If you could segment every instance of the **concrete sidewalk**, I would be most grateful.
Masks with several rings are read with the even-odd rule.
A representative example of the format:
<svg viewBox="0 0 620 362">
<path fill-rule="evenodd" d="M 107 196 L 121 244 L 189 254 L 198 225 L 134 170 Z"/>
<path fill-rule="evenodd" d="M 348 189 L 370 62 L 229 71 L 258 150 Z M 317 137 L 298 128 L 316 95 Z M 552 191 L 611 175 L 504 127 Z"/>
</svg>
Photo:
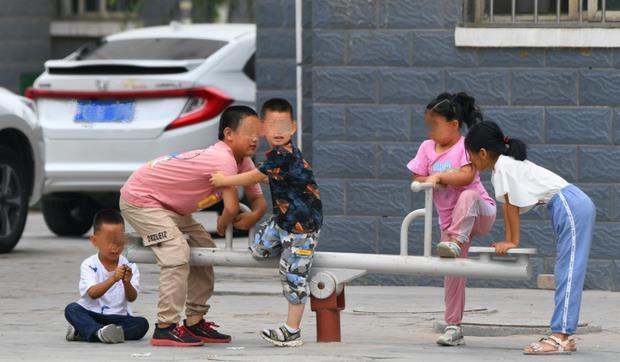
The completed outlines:
<svg viewBox="0 0 620 362">
<path fill-rule="evenodd" d="M 209 345 L 198 348 L 156 348 L 149 345 L 148 338 L 153 330 L 141 341 L 112 345 L 66 342 L 63 337 L 67 324 L 63 315 L 65 305 L 77 299 L 77 286 L 80 262 L 94 251 L 86 239 L 57 238 L 48 231 L 37 213 L 30 215 L 25 236 L 12 254 L 0 255 L 0 272 L 3 278 L 0 306 L 3 326 L 0 330 L 0 360 L 65 361 L 79 360 L 100 361 L 118 360 L 135 361 L 167 361 L 206 360 L 229 361 L 328 361 L 407 360 L 442 361 L 456 359 L 462 361 L 519 360 L 529 358 L 521 354 L 521 348 L 537 339 L 540 334 L 494 337 L 466 336 L 467 346 L 451 348 L 436 346 L 433 325 L 443 319 L 443 288 L 422 287 L 352 286 L 346 288 L 347 306 L 342 315 L 342 343 L 316 344 L 314 315 L 308 308 L 302 332 L 306 345 L 296 349 L 275 348 L 265 343 L 257 334 L 258 330 L 284 321 L 286 309 L 275 270 L 216 268 L 216 292 L 211 301 L 212 307 L 209 317 L 221 325 L 222 331 L 233 335 L 233 343 L 225 345 Z M 553 292 L 545 290 L 472 289 L 468 290 L 465 323 L 530 326 L 547 324 L 552 310 Z M 554 360 L 602 361 L 620 360 L 620 346 L 614 344 L 620 336 L 620 292 L 585 291 L 580 322 L 602 327 L 602 332 L 578 335 L 579 352 L 569 356 L 554 356 Z M 133 306 L 135 314 L 146 316 L 153 324 L 156 315 L 158 269 L 153 265 L 140 265 L 142 290 L 137 302 Z"/>
</svg>

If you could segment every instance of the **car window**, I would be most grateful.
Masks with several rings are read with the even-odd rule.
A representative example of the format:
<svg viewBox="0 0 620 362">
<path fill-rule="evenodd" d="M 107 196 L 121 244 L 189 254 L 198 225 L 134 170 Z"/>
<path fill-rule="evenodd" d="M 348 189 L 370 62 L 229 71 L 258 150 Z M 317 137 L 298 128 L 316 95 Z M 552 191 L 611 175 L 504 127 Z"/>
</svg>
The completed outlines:
<svg viewBox="0 0 620 362">
<path fill-rule="evenodd" d="M 255 56 L 254 53 L 246 63 L 243 69 L 244 74 L 245 74 L 251 79 L 255 81 Z"/>
<path fill-rule="evenodd" d="M 77 59 L 82 60 L 94 60 L 109 59 L 113 60 L 124 59 L 165 60 L 201 59 L 207 58 L 228 43 L 222 41 L 203 39 L 175 38 L 149 38 L 147 39 L 129 39 L 110 41 L 103 41 L 93 47 L 84 47 L 79 51 Z"/>
</svg>

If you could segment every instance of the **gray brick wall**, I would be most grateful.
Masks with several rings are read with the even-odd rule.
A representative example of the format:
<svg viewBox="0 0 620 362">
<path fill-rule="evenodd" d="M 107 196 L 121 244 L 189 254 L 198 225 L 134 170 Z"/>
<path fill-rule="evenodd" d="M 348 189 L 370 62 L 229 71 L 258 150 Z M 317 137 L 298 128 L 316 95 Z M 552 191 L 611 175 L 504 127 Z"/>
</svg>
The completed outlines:
<svg viewBox="0 0 620 362">
<path fill-rule="evenodd" d="M 17 93 L 20 89 L 20 76 L 24 74 L 41 72 L 43 68 L 43 62 L 48 59 L 50 52 L 49 27 L 55 2 L 47 0 L 34 0 L 30 1 L 14 0 L 3 0 L 0 9 L 0 64 L 2 68 L 0 72 L 0 87 L 5 87 Z"/>
<path fill-rule="evenodd" d="M 0 65 L 2 70 L 0 74 L 0 87 L 5 87 L 17 93 L 20 89 L 20 76 L 25 75 L 37 75 L 43 71 L 43 65 L 46 60 L 62 58 L 86 43 L 94 43 L 95 39 L 87 37 L 64 37 L 51 39 L 50 34 L 50 22 L 59 17 L 58 0 L 2 0 L 0 8 Z M 151 26 L 168 23 L 177 17 L 178 9 L 178 0 L 149 0 L 147 5 L 143 7 L 139 15 L 145 26 Z"/>
<path fill-rule="evenodd" d="M 540 49 L 518 48 L 494 49 L 455 48 L 453 38 L 454 28 L 462 20 L 462 0 L 313 0 L 303 2 L 311 17 L 305 19 L 305 42 L 311 44 L 311 53 L 305 59 L 306 71 L 311 74 L 312 87 L 305 104 L 313 118 L 312 143 L 314 169 L 319 180 L 326 217 L 319 250 L 377 253 L 397 253 L 400 223 L 407 212 L 422 205 L 422 196 L 406 191 L 410 175 L 404 166 L 415 154 L 426 133 L 422 118 L 425 104 L 441 91 L 467 91 L 478 100 L 487 118 L 497 121 L 510 137 L 521 138 L 530 145 L 529 158 L 581 187 L 597 204 L 597 221 L 586 282 L 587 288 L 620 290 L 620 253 L 615 246 L 620 230 L 620 63 L 620 49 Z M 287 63 L 294 55 L 293 6 L 276 0 L 258 0 L 257 5 L 259 48 L 266 43 L 266 54 L 258 54 L 259 72 Z M 542 209 L 524 215 L 522 226 L 522 246 L 539 248 L 540 254 L 534 260 L 534 272 L 553 273 L 555 246 L 547 212 Z M 259 100 L 274 95 L 295 96 L 288 70 L 279 69 L 273 73 L 261 75 L 257 84 Z M 358 282 L 402 284 L 441 285 L 441 278 L 371 275 Z M 528 281 L 472 280 L 470 286 L 536 287 L 533 279 Z M 421 253 L 422 223 L 415 222 L 410 237 L 410 253 Z M 503 237 L 503 222 L 499 219 L 491 234 L 474 242 L 482 246 Z M 489 174 L 482 177 L 490 193 Z"/>
<path fill-rule="evenodd" d="M 286 99 L 296 107 L 295 12 L 295 2 L 288 0 L 257 0 L 255 4 L 255 10 L 257 27 L 256 80 L 258 90 L 256 106 L 257 111 L 268 98 L 279 97 Z M 313 41 L 310 31 L 312 13 L 311 2 L 307 1 L 304 5 L 304 38 L 303 61 L 305 70 L 303 76 L 303 136 L 302 142 L 304 156 L 307 160 L 312 161 L 313 150 L 312 121 L 312 68 L 312 49 Z M 261 148 L 265 149 L 267 145 L 263 144 Z M 258 159 L 262 157 L 259 152 Z"/>
</svg>

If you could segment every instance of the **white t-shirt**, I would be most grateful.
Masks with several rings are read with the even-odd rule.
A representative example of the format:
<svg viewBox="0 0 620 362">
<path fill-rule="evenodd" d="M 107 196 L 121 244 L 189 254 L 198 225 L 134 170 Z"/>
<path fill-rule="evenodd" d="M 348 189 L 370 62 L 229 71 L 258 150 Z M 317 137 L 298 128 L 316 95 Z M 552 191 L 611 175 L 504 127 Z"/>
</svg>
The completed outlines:
<svg viewBox="0 0 620 362">
<path fill-rule="evenodd" d="M 112 276 L 114 271 L 108 272 L 102 264 L 97 253 L 84 260 L 81 265 L 80 280 L 79 284 L 80 298 L 77 303 L 87 309 L 94 312 L 107 315 L 131 315 L 132 311 L 125 296 L 124 286 L 121 280 L 112 285 L 105 294 L 96 299 L 92 299 L 87 292 L 89 288 L 106 280 Z M 131 284 L 139 293 L 139 271 L 136 263 L 130 263 L 122 254 L 119 258 L 118 266 L 128 264 L 132 270 L 132 275 Z"/>
<path fill-rule="evenodd" d="M 509 202 L 513 205 L 518 206 L 521 214 L 526 212 L 535 206 L 539 204 L 547 203 L 556 193 L 569 184 L 566 180 L 554 173 L 527 160 L 521 161 L 516 160 L 510 156 L 500 155 L 496 163 L 493 171 L 491 180 L 495 191 L 496 200 L 500 202 L 505 202 L 504 196 L 508 195 Z"/>
</svg>

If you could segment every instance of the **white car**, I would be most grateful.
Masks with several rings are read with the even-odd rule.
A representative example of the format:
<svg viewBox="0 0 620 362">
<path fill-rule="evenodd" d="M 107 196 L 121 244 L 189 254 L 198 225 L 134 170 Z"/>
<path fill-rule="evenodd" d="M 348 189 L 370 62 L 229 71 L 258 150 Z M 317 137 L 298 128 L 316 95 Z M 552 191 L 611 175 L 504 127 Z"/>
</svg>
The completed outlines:
<svg viewBox="0 0 620 362">
<path fill-rule="evenodd" d="M 11 251 L 19 241 L 25 225 L 29 207 L 39 201 L 42 189 L 44 176 L 43 165 L 44 156 L 42 132 L 38 122 L 33 102 L 28 99 L 14 94 L 4 88 L 0 88 L 0 253 L 5 253 Z"/>
<path fill-rule="evenodd" d="M 203 24 L 185 25 L 174 23 L 170 25 L 131 30 L 106 37 L 95 46 L 81 48 L 64 59 L 46 61 L 44 72 L 26 94 L 36 102 L 46 146 L 45 183 L 42 209 L 47 226 L 58 235 L 79 236 L 89 230 L 94 212 L 101 207 L 117 207 L 119 189 L 134 170 L 146 162 L 160 156 L 206 147 L 217 141 L 219 114 L 232 103 L 255 106 L 254 60 L 256 31 L 254 24 Z"/>
</svg>

